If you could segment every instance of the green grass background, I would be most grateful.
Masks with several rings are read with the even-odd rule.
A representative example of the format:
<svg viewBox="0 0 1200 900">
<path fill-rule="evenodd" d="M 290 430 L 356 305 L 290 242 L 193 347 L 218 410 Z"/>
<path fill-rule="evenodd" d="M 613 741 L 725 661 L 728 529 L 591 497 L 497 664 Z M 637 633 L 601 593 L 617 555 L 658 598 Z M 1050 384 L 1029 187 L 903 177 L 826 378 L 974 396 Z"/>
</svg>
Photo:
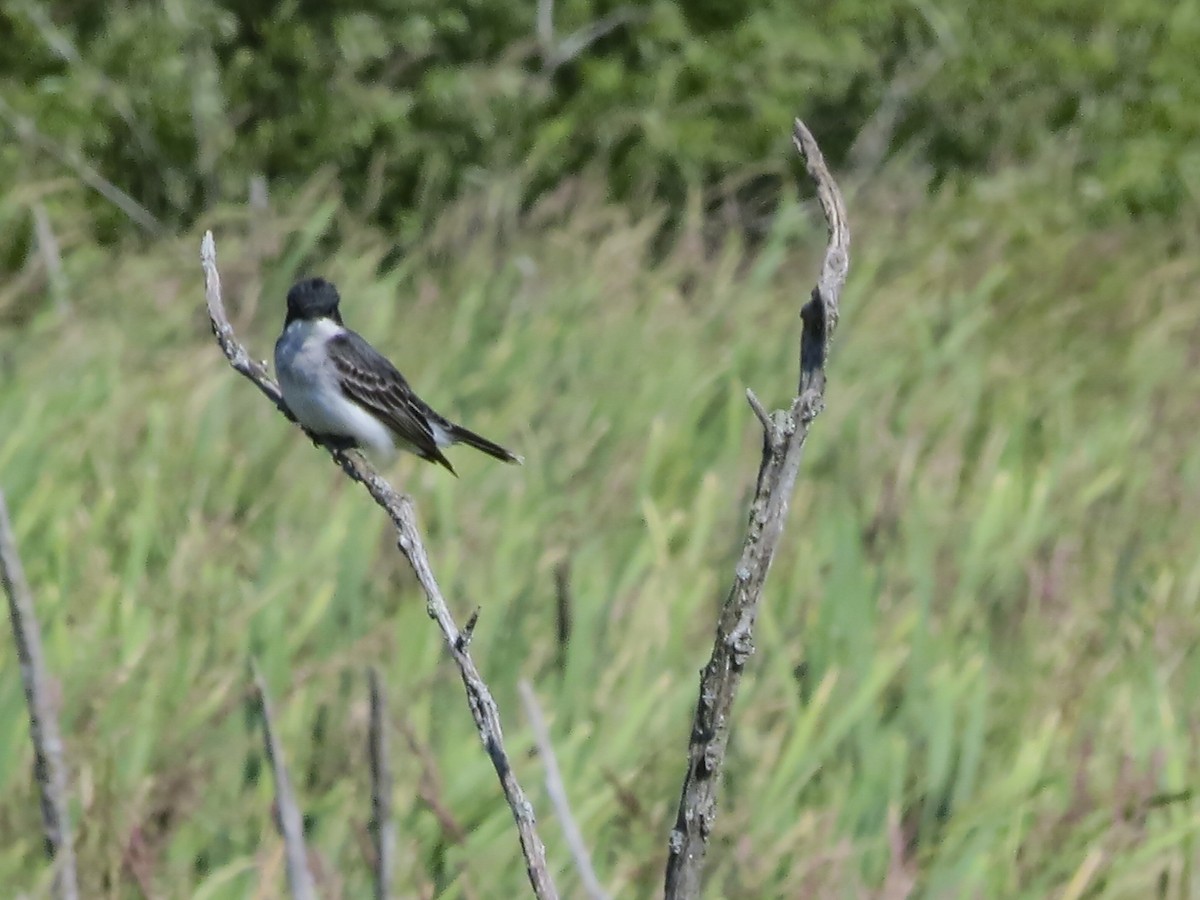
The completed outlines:
<svg viewBox="0 0 1200 900">
<path fill-rule="evenodd" d="M 1177 222 L 1080 228 L 1049 164 L 930 193 L 913 170 L 848 188 L 854 259 L 831 365 L 828 408 L 815 425 L 739 703 L 707 884 L 710 897 L 869 896 L 914 880 L 920 896 L 1185 896 L 1195 889 L 1197 632 L 1200 457 L 1195 452 L 1198 232 Z M 390 695 L 401 896 L 521 896 L 525 880 L 509 815 L 438 637 L 380 511 L 226 364 L 206 329 L 196 231 L 117 254 L 69 250 L 70 307 L 45 304 L 2 333 L 0 468 L 58 684 L 86 896 L 278 896 L 284 882 L 270 789 L 247 687 L 247 656 L 257 656 L 270 683 L 324 893 L 353 898 L 368 891 L 365 665 L 380 666 Z M 406 459 L 391 472 L 416 499 L 436 568 L 458 616 L 483 608 L 473 650 L 500 703 L 518 773 L 531 793 L 565 897 L 580 887 L 546 798 L 514 686 L 530 677 L 547 711 L 568 790 L 603 881 L 620 897 L 656 893 L 683 768 L 696 682 L 736 553 L 760 442 L 743 388 L 781 405 L 795 380 L 798 320 L 825 237 L 815 205 L 790 202 L 757 254 L 691 220 L 665 254 L 653 252 L 658 218 L 609 205 L 583 181 L 519 216 L 499 189 L 462 200 L 418 249 L 376 274 L 389 242 L 359 223 L 323 181 L 267 214 L 230 206 L 210 214 L 234 323 L 256 356 L 268 356 L 291 278 L 319 270 L 342 285 L 347 320 L 399 360 L 428 400 L 527 455 L 519 470 L 459 451 L 461 479 Z M 31 891 L 47 883 L 16 658 L 6 643 L 0 661 L 0 883 Z M 574 640 L 557 660 L 554 568 L 569 564 Z M 462 832 L 430 812 L 432 795 Z"/>
</svg>

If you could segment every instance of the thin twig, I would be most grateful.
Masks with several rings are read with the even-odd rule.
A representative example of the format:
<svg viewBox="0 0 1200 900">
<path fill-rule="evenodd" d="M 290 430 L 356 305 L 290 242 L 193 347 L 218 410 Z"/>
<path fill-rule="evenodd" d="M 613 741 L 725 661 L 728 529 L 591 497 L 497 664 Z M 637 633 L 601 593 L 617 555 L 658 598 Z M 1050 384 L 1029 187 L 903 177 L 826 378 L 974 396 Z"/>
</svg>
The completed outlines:
<svg viewBox="0 0 1200 900">
<path fill-rule="evenodd" d="M 434 816 L 445 840 L 460 846 L 468 839 L 468 831 L 452 812 L 444 798 L 445 792 L 437 763 L 428 745 L 421 741 L 411 721 L 402 714 L 397 723 L 410 751 L 417 760 L 421 769 L 418 786 L 418 797 Z M 458 879 L 463 900 L 478 900 L 479 894 L 472 880 L 469 862 L 464 860 Z"/>
<path fill-rule="evenodd" d="M 629 7 L 621 7 L 606 16 L 578 29 L 559 42 L 547 64 L 548 69 L 552 71 L 573 60 L 592 45 L 620 27 L 640 21 L 646 17 L 646 12 Z"/>
<path fill-rule="evenodd" d="M 892 140 L 906 107 L 936 75 L 948 58 L 940 46 L 927 52 L 916 61 L 910 61 L 894 74 L 875 110 L 860 129 L 852 143 L 847 155 L 849 169 L 857 181 L 874 173 L 884 161 L 891 147 Z"/>
<path fill-rule="evenodd" d="M 76 900 L 79 894 L 67 799 L 67 779 L 62 740 L 51 698 L 51 681 L 43 657 L 39 624 L 36 618 L 32 595 L 19 558 L 4 495 L 0 491 L 0 581 L 7 597 L 18 659 L 29 713 L 31 738 L 34 750 L 34 770 L 40 793 L 46 849 L 54 864 L 54 896 L 60 900 Z"/>
<path fill-rule="evenodd" d="M 828 225 L 829 238 L 819 279 L 802 311 L 799 389 L 788 410 L 767 417 L 760 403 L 750 402 L 764 429 L 763 451 L 743 549 L 733 581 L 719 618 L 712 654 L 701 674 L 699 696 L 690 737 L 689 762 L 682 789 L 676 823 L 670 837 L 665 889 L 667 900 L 693 900 L 700 897 L 704 859 L 716 816 L 716 796 L 731 727 L 733 705 L 743 669 L 754 649 L 753 628 L 768 571 L 780 541 L 810 424 L 823 407 L 827 350 L 838 319 L 838 303 L 848 270 L 849 233 L 841 194 L 822 157 L 816 141 L 801 121 L 795 120 L 794 141 L 817 188 L 818 197 Z"/>
<path fill-rule="evenodd" d="M 341 451 L 305 429 L 312 442 L 325 449 L 348 477 L 362 485 L 381 509 L 389 516 L 397 531 L 397 545 L 412 568 L 426 596 L 426 612 L 439 626 L 450 655 L 459 669 L 473 719 L 496 772 L 516 824 L 528 876 L 536 898 L 557 898 L 557 892 L 547 868 L 544 845 L 537 831 L 535 813 L 513 771 L 504 744 L 498 707 L 469 653 L 469 630 L 460 632 L 450 612 L 432 570 L 419 530 L 411 498 L 400 494 L 359 454 Z M 233 368 L 252 381 L 283 415 L 295 422 L 275 382 L 268 375 L 264 364 L 254 360 L 238 341 L 229 322 L 222 302 L 214 239 L 207 231 L 202 242 L 201 260 L 205 278 L 207 308 L 215 338 Z"/>
<path fill-rule="evenodd" d="M 389 762 L 386 720 L 386 705 L 378 670 L 372 666 L 368 671 L 370 702 L 369 747 L 372 807 L 371 830 L 375 850 L 374 871 L 374 887 L 376 900 L 386 900 L 390 895 L 391 874 L 394 862 L 395 827 L 392 818 L 392 783 Z"/>
<path fill-rule="evenodd" d="M 538 0 L 537 5 L 535 31 L 543 58 L 548 64 L 554 53 L 555 38 L 553 20 L 553 12 L 554 0 Z"/>
<path fill-rule="evenodd" d="M 572 609 L 573 605 L 571 589 L 571 557 L 566 556 L 555 565 L 554 576 L 556 607 L 556 625 L 557 651 L 556 666 L 561 674 L 566 671 L 568 649 L 572 632 Z"/>
<path fill-rule="evenodd" d="M 274 777 L 279 829 L 285 845 L 286 866 L 289 888 L 294 900 L 315 900 L 316 896 L 313 880 L 308 864 L 308 855 L 303 832 L 303 821 L 286 768 L 282 750 L 273 723 L 273 718 L 265 681 L 256 663 L 251 662 L 252 674 L 260 704 L 265 746 Z"/>
<path fill-rule="evenodd" d="M 554 0 L 538 0 L 535 24 L 535 33 L 543 64 L 543 69 L 548 75 L 572 60 L 597 41 L 621 27 L 645 19 L 645 13 L 630 6 L 620 7 L 606 16 L 578 29 L 559 42 L 555 35 L 554 18 Z"/>
<path fill-rule="evenodd" d="M 258 217 L 269 213 L 270 206 L 268 182 L 265 176 L 260 173 L 256 173 L 249 178 L 248 185 L 248 204 Z"/>
<path fill-rule="evenodd" d="M 564 836 L 579 874 L 585 893 L 593 900 L 609 900 L 609 895 L 600 883 L 592 864 L 590 853 L 572 813 L 547 726 L 534 690 L 528 680 L 522 679 L 518 685 L 526 715 L 532 729 L 535 743 L 544 766 L 547 792 L 561 825 Z"/>
<path fill-rule="evenodd" d="M 65 312 L 69 306 L 68 299 L 69 283 L 63 265 L 60 247 L 45 206 L 41 201 L 35 201 L 31 207 L 38 250 L 47 273 L 47 280 L 58 312 Z"/>
<path fill-rule="evenodd" d="M 414 727 L 409 719 L 401 715 L 398 724 L 410 751 L 420 764 L 421 772 L 418 787 L 418 797 L 429 809 L 434 816 L 444 836 L 450 841 L 456 844 L 463 844 L 467 837 L 467 830 L 458 820 L 443 799 L 444 792 L 441 777 L 435 760 L 428 746 L 421 742 Z"/>
<path fill-rule="evenodd" d="M 747 388 L 746 391 L 747 400 L 765 433 L 769 433 L 772 428 L 772 424 L 770 415 L 766 410 L 757 396 L 751 388 Z"/>
</svg>

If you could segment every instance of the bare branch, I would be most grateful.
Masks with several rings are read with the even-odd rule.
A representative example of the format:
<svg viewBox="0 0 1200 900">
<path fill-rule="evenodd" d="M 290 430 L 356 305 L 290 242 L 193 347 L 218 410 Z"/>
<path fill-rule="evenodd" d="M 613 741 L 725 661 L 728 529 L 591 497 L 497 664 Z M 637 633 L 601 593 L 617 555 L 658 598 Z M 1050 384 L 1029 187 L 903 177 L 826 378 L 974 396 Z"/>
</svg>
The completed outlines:
<svg viewBox="0 0 1200 900">
<path fill-rule="evenodd" d="M 389 516 L 397 531 L 397 543 L 425 592 L 427 613 L 438 624 L 449 652 L 459 670 L 476 727 L 491 760 L 516 823 L 529 880 L 537 899 L 558 897 L 547 868 L 544 846 L 537 831 L 535 813 L 512 769 L 504 744 L 498 707 L 469 653 L 469 631 L 459 631 L 434 575 L 418 529 L 412 499 L 396 492 L 360 454 L 339 450 L 305 428 L 305 433 L 314 443 L 326 450 L 347 476 L 364 487 L 378 506 Z M 290 420 L 295 421 L 274 381 L 268 376 L 265 364 L 255 361 L 237 340 L 223 306 L 214 240 L 207 231 L 202 242 L 201 259 L 205 277 L 207 307 L 215 338 L 234 369 L 252 381 L 265 396 Z"/>
<path fill-rule="evenodd" d="M 936 75 L 948 58 L 941 46 L 928 51 L 918 59 L 910 62 L 893 75 L 876 109 L 858 132 L 847 154 L 850 171 L 860 178 L 868 176 L 877 170 L 887 156 L 894 134 L 906 107 Z"/>
<path fill-rule="evenodd" d="M 593 900 L 609 900 L 609 896 L 597 878 L 588 849 L 572 813 L 547 726 L 535 693 L 529 681 L 522 679 L 518 685 L 525 711 L 534 735 L 534 740 L 545 769 L 546 788 L 561 825 L 563 833 L 577 869 L 585 892 Z"/>
<path fill-rule="evenodd" d="M 32 597 L 18 554 L 4 495 L 0 491 L 0 581 L 7 597 L 18 659 L 29 713 L 31 738 L 34 750 L 34 770 L 40 793 L 46 849 L 54 865 L 54 896 L 60 900 L 75 900 L 79 895 L 69 816 L 66 769 L 62 742 L 51 698 L 51 681 L 43 657 L 39 624 L 36 618 Z"/>
<path fill-rule="evenodd" d="M 260 703 L 266 753 L 271 764 L 275 786 L 278 825 L 285 847 L 287 878 L 292 896 L 298 900 L 316 900 L 315 888 L 308 864 L 308 855 L 303 833 L 303 820 L 287 772 L 281 747 L 273 723 L 273 718 L 265 681 L 256 663 L 251 661 L 253 679 Z"/>
<path fill-rule="evenodd" d="M 699 696 L 690 737 L 689 758 L 675 826 L 670 837 L 665 889 L 667 900 L 693 900 L 701 895 L 704 858 L 717 813 L 716 796 L 731 727 L 733 706 L 743 669 L 754 649 L 753 630 L 765 582 L 782 533 L 810 424 L 823 407 L 827 350 L 838 319 L 838 303 L 848 270 L 849 233 L 841 194 L 822 157 L 814 138 L 800 120 L 795 120 L 794 141 L 815 184 L 830 234 L 818 283 L 801 311 L 800 374 L 798 392 L 788 409 L 768 417 L 761 405 L 751 399 L 752 408 L 765 430 L 763 452 L 744 545 L 729 593 L 719 617 L 712 654 L 701 674 Z"/>
<path fill-rule="evenodd" d="M 375 897 L 379 900 L 386 900 L 390 895 L 390 884 L 394 861 L 395 828 L 391 813 L 392 799 L 392 785 L 388 754 L 386 719 L 386 706 L 379 674 L 375 666 L 368 669 L 370 701 L 369 750 L 372 806 L 371 831 L 374 843 L 375 857 L 374 863 Z"/>
</svg>

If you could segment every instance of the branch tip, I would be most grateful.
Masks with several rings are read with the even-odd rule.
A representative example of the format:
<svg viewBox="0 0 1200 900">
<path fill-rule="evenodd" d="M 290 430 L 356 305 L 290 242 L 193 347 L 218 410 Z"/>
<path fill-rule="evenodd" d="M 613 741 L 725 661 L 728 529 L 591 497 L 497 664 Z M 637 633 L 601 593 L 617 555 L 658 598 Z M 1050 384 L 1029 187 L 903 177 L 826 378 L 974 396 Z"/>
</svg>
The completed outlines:
<svg viewBox="0 0 1200 900">
<path fill-rule="evenodd" d="M 759 421 L 763 429 L 766 436 L 769 437 L 773 434 L 774 428 L 770 415 L 767 411 L 751 388 L 746 388 L 746 394 L 747 400 L 756 417 Z"/>
<path fill-rule="evenodd" d="M 455 645 L 459 653 L 464 653 L 468 648 L 481 612 L 481 608 L 477 606 L 468 619 L 458 636 Z"/>
</svg>

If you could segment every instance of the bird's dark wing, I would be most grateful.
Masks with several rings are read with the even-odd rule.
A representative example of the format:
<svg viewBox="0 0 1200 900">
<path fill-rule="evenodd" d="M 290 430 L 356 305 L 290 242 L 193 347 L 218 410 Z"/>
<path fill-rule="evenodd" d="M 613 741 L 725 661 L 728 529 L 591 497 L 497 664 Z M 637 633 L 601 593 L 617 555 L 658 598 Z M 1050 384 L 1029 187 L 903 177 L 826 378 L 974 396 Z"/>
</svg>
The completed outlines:
<svg viewBox="0 0 1200 900">
<path fill-rule="evenodd" d="M 364 339 L 352 330 L 347 330 L 330 339 L 327 345 L 328 354 L 336 369 L 342 389 L 347 396 L 385 423 L 402 442 L 423 458 L 440 463 L 454 472 L 438 446 L 428 419 L 434 414 L 413 392 L 402 374 Z"/>
</svg>

